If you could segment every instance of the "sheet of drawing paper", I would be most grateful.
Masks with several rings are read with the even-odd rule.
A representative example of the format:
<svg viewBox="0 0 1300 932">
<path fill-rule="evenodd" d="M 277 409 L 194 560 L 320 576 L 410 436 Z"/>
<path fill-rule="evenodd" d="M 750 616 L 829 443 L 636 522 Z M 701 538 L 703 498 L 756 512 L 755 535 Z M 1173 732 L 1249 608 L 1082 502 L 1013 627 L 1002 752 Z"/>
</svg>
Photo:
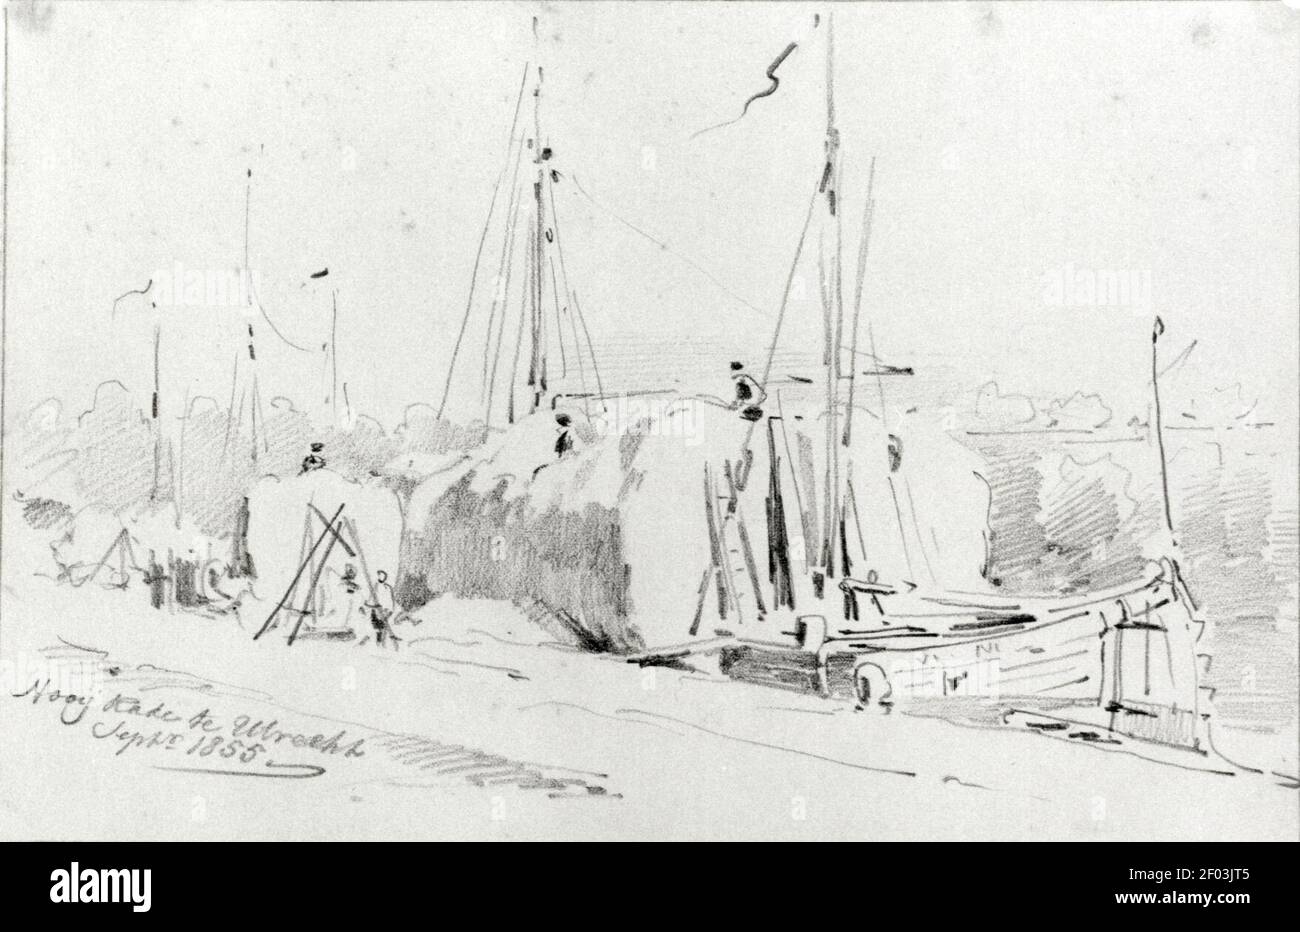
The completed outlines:
<svg viewBox="0 0 1300 932">
<path fill-rule="evenodd" d="M 5 5 L 3 443 L 0 567 L 0 839 L 817 839 L 1294 839 L 1300 831 L 1297 629 L 1300 8 L 1294 3 L 200 3 L 14 2 Z"/>
</svg>

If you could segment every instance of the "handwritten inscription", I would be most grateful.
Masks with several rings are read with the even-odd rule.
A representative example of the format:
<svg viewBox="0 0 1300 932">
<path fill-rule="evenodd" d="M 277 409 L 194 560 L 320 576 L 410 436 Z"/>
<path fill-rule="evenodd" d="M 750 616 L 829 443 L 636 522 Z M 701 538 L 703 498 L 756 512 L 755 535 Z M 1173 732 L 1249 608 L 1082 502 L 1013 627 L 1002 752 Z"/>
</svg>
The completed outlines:
<svg viewBox="0 0 1300 932">
<path fill-rule="evenodd" d="M 236 761 L 243 765 L 259 762 L 271 767 L 270 754 L 289 748 L 312 751 L 322 755 L 357 758 L 365 756 L 365 737 L 350 738 L 345 728 L 331 734 L 294 731 L 282 726 L 278 719 L 262 719 L 246 713 L 219 717 L 208 706 L 196 711 L 179 708 L 163 700 L 147 700 L 119 692 L 101 704 L 96 697 L 53 687 L 49 678 L 37 678 L 24 691 L 10 694 L 13 698 L 57 709 L 60 724 L 85 730 L 92 738 L 113 747 L 115 756 L 139 752 L 171 752 L 175 757 L 214 758 Z"/>
</svg>

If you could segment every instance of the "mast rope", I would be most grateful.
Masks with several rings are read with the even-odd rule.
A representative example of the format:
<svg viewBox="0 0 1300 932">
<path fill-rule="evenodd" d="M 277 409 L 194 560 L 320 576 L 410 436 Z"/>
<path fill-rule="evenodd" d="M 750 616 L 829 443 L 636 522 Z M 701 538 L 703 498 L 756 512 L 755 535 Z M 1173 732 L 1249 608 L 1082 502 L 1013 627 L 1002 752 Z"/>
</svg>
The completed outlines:
<svg viewBox="0 0 1300 932">
<path fill-rule="evenodd" d="M 518 208 L 520 200 L 520 189 L 517 182 L 519 169 L 522 159 L 522 135 L 515 159 L 511 190 L 497 271 L 483 347 L 483 357 L 480 388 L 480 398 L 488 395 L 488 364 L 491 353 L 493 324 L 495 323 L 497 308 L 501 306 L 503 317 L 505 313 L 504 306 L 512 264 Z M 514 148 L 514 137 L 510 148 Z"/>
<path fill-rule="evenodd" d="M 442 398 L 436 416 L 440 421 L 445 409 L 453 378 L 456 364 L 472 310 L 479 266 L 500 189 L 506 170 L 504 165 L 494 185 L 487 215 L 480 238 L 473 267 L 469 292 L 464 313 L 449 365 Z M 524 68 L 508 139 L 506 158 L 508 164 L 509 154 L 513 147 L 523 97 L 530 65 L 526 63 Z"/>
</svg>

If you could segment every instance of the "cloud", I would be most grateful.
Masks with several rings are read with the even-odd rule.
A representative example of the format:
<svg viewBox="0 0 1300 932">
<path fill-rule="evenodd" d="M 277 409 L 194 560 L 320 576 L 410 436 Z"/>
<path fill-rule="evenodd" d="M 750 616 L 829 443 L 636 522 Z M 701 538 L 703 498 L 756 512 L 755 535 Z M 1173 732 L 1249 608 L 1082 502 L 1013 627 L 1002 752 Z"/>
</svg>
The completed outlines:
<svg viewBox="0 0 1300 932">
<path fill-rule="evenodd" d="M 1033 402 L 1028 396 L 1016 394 L 1002 394 L 996 382 L 987 382 L 980 390 L 976 399 L 975 412 L 976 416 L 987 428 L 1002 429 L 1032 423 L 1038 415 Z"/>
<path fill-rule="evenodd" d="M 1056 398 L 1046 407 L 1047 427 L 1058 429 L 1091 429 L 1106 426 L 1111 420 L 1113 412 L 1101 399 L 1099 395 L 1077 392 L 1065 399 Z"/>
</svg>

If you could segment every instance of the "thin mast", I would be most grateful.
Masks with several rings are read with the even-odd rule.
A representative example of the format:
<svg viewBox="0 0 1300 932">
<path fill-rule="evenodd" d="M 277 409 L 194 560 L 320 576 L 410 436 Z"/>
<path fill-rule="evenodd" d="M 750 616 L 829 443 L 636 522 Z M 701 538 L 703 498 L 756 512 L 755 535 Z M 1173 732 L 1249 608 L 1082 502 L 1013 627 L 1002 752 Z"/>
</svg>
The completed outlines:
<svg viewBox="0 0 1300 932">
<path fill-rule="evenodd" d="M 251 458 L 255 464 L 258 460 L 257 437 L 257 416 L 260 405 L 260 401 L 254 341 L 254 331 L 251 322 L 247 325 L 248 339 L 248 353 L 250 361 L 251 381 L 251 392 L 249 398 L 250 426 L 252 443 Z M 241 402 L 240 412 L 242 417 L 242 400 Z"/>
<path fill-rule="evenodd" d="M 542 345 L 544 337 L 544 319 L 543 266 L 545 231 L 542 195 L 545 169 L 540 122 L 540 108 L 543 67 L 538 63 L 533 93 L 534 101 L 534 135 L 532 146 L 537 173 L 533 186 L 534 216 L 534 231 L 533 248 L 529 253 L 531 289 L 529 297 L 531 328 L 531 347 L 528 383 L 532 394 L 530 413 L 537 410 L 546 391 L 546 362 Z M 536 45 L 538 30 L 538 19 L 533 17 L 533 30 Z"/>
<path fill-rule="evenodd" d="M 1165 328 L 1162 320 L 1158 315 L 1154 322 L 1152 334 L 1152 379 L 1154 406 L 1154 424 L 1160 461 L 1163 510 L 1166 526 L 1172 536 L 1174 532 L 1170 499 L 1167 461 L 1163 435 L 1162 412 L 1159 390 L 1158 341 Z"/>
<path fill-rule="evenodd" d="M 821 560 L 828 576 L 835 577 L 834 547 L 841 536 L 837 528 L 842 517 L 839 513 L 839 449 L 835 441 L 838 430 L 838 402 L 843 323 L 842 276 L 842 227 L 838 207 L 838 186 L 840 182 L 839 135 L 835 122 L 833 13 L 827 16 L 826 94 L 827 104 L 826 158 L 820 189 L 825 196 L 829 218 L 835 225 L 835 249 L 831 272 L 830 288 L 824 299 L 832 304 L 823 316 L 829 329 L 827 340 L 830 347 L 827 375 L 827 392 L 825 512 Z"/>
<path fill-rule="evenodd" d="M 257 421 L 260 408 L 260 396 L 258 382 L 253 326 L 251 321 L 247 324 L 249 365 L 251 381 L 251 392 L 249 396 L 249 410 L 252 445 L 251 450 L 251 459 L 254 464 L 258 462 L 257 435 Z M 252 272 L 249 265 L 249 232 L 251 212 L 251 167 L 246 172 L 246 191 L 244 237 L 244 273 L 248 277 L 247 290 L 247 302 L 251 312 L 255 302 Z M 242 396 L 239 411 L 239 419 L 242 424 L 243 404 Z"/>
<path fill-rule="evenodd" d="M 818 198 L 826 191 L 832 167 L 828 158 L 825 168 L 813 188 L 808 204 L 807 214 L 802 224 L 798 240 L 784 286 L 776 322 L 759 384 L 765 392 L 771 375 L 776 350 L 782 330 L 795 277 L 815 211 Z M 742 459 L 749 454 L 755 422 L 750 422 L 742 448 Z M 833 93 L 828 89 L 828 116 L 832 132 L 834 114 Z M 736 480 L 737 488 L 742 490 L 747 486 L 748 474 L 742 471 Z M 828 157 L 832 146 L 829 137 L 827 141 Z"/>
<path fill-rule="evenodd" d="M 159 420 L 160 410 L 160 342 L 161 328 L 160 321 L 155 321 L 153 336 L 153 386 L 151 410 L 154 439 L 153 462 L 153 479 L 150 500 L 156 502 L 159 492 L 161 445 L 161 432 Z"/>
</svg>

